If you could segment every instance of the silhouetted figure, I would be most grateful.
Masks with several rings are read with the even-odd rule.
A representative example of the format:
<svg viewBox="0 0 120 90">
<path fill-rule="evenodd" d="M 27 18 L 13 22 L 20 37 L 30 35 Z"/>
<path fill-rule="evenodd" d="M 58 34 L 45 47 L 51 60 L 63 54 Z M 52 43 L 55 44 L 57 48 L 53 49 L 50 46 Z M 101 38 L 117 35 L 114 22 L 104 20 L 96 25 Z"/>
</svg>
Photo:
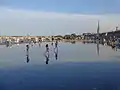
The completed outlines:
<svg viewBox="0 0 120 90">
<path fill-rule="evenodd" d="M 57 47 L 55 48 L 54 49 L 55 58 L 57 61 L 58 57 L 58 48 Z"/>
<path fill-rule="evenodd" d="M 55 48 L 57 48 L 58 44 L 58 43 L 57 39 L 55 43 Z"/>
<path fill-rule="evenodd" d="M 29 45 L 26 45 L 26 49 L 28 52 L 29 48 Z"/>
<path fill-rule="evenodd" d="M 52 38 L 52 41 L 54 41 L 54 38 Z"/>
<path fill-rule="evenodd" d="M 49 47 L 47 43 L 46 46 L 46 52 L 49 52 Z"/>
</svg>

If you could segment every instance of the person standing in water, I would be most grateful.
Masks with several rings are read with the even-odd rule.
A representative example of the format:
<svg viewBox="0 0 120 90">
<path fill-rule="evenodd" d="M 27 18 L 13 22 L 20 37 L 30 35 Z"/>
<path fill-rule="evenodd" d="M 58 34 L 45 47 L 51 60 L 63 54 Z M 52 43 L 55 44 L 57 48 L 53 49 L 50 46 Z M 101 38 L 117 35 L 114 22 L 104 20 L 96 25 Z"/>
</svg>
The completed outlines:
<svg viewBox="0 0 120 90">
<path fill-rule="evenodd" d="M 29 48 L 29 45 L 26 45 L 26 49 L 28 52 Z"/>
<path fill-rule="evenodd" d="M 53 44 L 54 38 L 52 36 L 52 41 L 51 45 L 53 46 Z"/>
<path fill-rule="evenodd" d="M 47 43 L 46 46 L 46 52 L 49 52 L 49 47 Z"/>
<path fill-rule="evenodd" d="M 58 44 L 58 43 L 57 39 L 55 43 L 55 48 L 57 48 Z"/>
</svg>

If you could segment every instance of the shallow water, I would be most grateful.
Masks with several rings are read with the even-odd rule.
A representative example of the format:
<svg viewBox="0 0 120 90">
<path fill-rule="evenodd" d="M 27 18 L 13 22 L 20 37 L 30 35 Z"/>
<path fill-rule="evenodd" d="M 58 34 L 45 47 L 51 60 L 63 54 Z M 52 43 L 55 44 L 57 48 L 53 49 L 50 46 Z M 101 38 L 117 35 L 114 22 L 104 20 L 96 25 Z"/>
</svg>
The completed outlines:
<svg viewBox="0 0 120 90">
<path fill-rule="evenodd" d="M 1 56 L 0 63 L 0 90 L 120 90 L 120 49 L 116 50 L 118 51 L 111 49 L 111 47 L 93 44 L 84 44 L 80 42 L 75 43 L 75 44 L 59 42 L 58 47 L 57 59 L 56 59 L 54 51 L 54 46 L 50 45 L 52 44 L 48 42 L 50 51 L 49 54 L 49 59 L 46 65 L 46 57 L 44 56 L 45 52 L 45 44 L 47 43 L 43 43 L 39 46 L 38 44 L 31 46 L 30 47 L 29 52 L 26 52 L 26 48 L 25 44 L 18 45 L 14 45 L 10 47 L 0 46 L 0 58 Z"/>
</svg>

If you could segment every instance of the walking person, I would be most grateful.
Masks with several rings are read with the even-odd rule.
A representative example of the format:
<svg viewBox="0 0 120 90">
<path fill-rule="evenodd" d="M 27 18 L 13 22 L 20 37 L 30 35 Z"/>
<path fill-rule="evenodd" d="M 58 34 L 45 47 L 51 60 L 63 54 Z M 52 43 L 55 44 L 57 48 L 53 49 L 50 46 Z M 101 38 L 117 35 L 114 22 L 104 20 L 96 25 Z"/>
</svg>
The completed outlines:
<svg viewBox="0 0 120 90">
<path fill-rule="evenodd" d="M 55 48 L 57 48 L 58 44 L 58 43 L 57 39 L 55 43 Z"/>
<path fill-rule="evenodd" d="M 46 52 L 49 52 L 49 47 L 47 43 L 46 46 Z"/>
<path fill-rule="evenodd" d="M 26 49 L 28 52 L 29 48 L 29 45 L 26 45 Z"/>
</svg>

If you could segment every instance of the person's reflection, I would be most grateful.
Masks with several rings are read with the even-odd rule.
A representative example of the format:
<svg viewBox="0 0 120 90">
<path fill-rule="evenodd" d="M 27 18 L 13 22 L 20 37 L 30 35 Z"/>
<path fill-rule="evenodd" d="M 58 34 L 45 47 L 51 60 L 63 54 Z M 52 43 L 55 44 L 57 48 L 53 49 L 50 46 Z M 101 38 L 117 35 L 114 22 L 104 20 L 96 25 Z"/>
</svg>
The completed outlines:
<svg viewBox="0 0 120 90">
<path fill-rule="evenodd" d="M 84 44 L 85 44 L 85 41 L 81 42 Z"/>
<path fill-rule="evenodd" d="M 51 44 L 53 47 L 53 42 Z"/>
<path fill-rule="evenodd" d="M 97 47 L 97 51 L 98 57 L 100 53 L 99 50 L 99 41 L 98 40 L 96 41 Z"/>
<path fill-rule="evenodd" d="M 8 43 L 7 45 L 6 43 L 6 47 L 9 47 Z"/>
<path fill-rule="evenodd" d="M 117 47 L 115 46 L 111 46 L 111 48 L 115 51 L 117 51 Z"/>
<path fill-rule="evenodd" d="M 27 62 L 28 64 L 30 60 L 29 55 L 29 45 L 26 45 L 26 56 Z"/>
<path fill-rule="evenodd" d="M 48 64 L 49 60 L 49 53 L 46 53 L 45 57 L 46 59 L 46 64 Z"/>
<path fill-rule="evenodd" d="M 58 41 L 56 40 L 55 44 L 55 48 L 59 47 L 58 46 Z"/>
<path fill-rule="evenodd" d="M 75 41 L 71 41 L 72 45 L 73 44 L 77 43 Z"/>
<path fill-rule="evenodd" d="M 58 58 L 58 47 L 54 48 L 55 59 L 57 60 Z"/>
<path fill-rule="evenodd" d="M 6 43 L 6 47 L 9 47 L 10 46 L 10 42 L 8 41 L 6 41 L 5 45 Z"/>
<path fill-rule="evenodd" d="M 29 55 L 29 49 L 26 54 L 27 63 L 29 63 L 30 60 Z"/>
<path fill-rule="evenodd" d="M 39 41 L 39 47 L 41 47 L 41 43 Z"/>
<path fill-rule="evenodd" d="M 46 52 L 45 52 L 46 64 L 48 64 L 49 60 L 49 47 L 47 43 L 46 45 Z"/>
</svg>

